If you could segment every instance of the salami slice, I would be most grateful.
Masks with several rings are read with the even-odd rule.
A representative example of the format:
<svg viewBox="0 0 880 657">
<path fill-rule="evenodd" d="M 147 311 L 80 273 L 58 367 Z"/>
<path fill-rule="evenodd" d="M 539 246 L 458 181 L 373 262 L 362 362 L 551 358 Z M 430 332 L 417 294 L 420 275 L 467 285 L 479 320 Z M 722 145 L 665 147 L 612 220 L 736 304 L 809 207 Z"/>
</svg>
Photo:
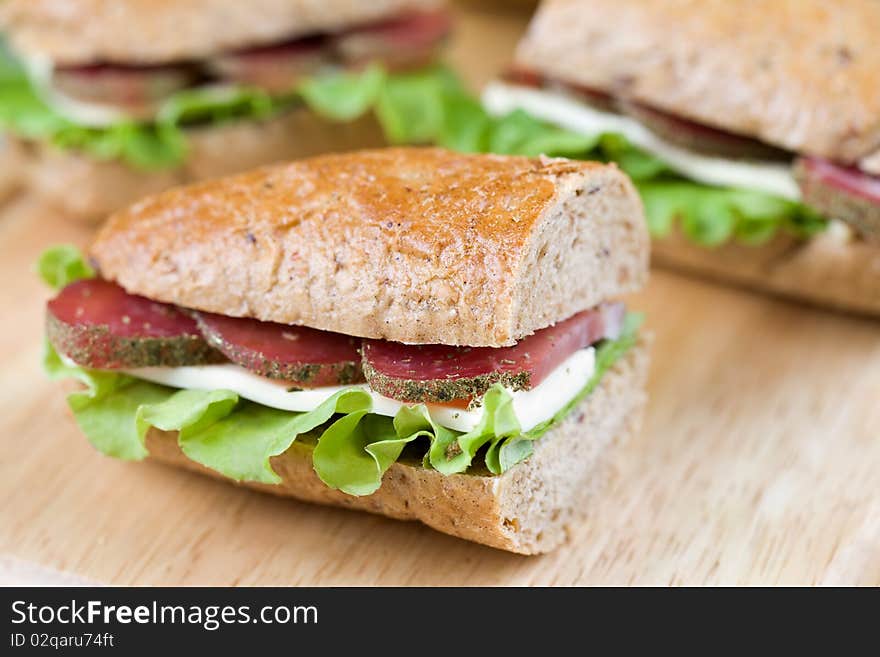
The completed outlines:
<svg viewBox="0 0 880 657">
<path fill-rule="evenodd" d="M 359 338 L 298 326 L 266 322 L 248 318 L 238 318 L 206 313 L 197 313 L 197 323 L 207 341 L 234 362 L 262 376 L 287 381 L 296 386 L 309 387 L 354 383 L 363 380 L 360 363 Z"/>
<path fill-rule="evenodd" d="M 99 279 L 85 279 L 67 285 L 47 306 L 47 335 L 57 350 L 75 362 L 86 367 L 98 369 L 134 368 L 152 366 L 179 366 L 224 361 L 220 354 L 207 345 L 193 320 L 172 306 L 129 294 L 117 284 Z"/>
<path fill-rule="evenodd" d="M 818 158 L 802 158 L 796 164 L 795 171 L 805 203 L 816 209 L 829 218 L 844 221 L 853 226 L 857 232 L 872 241 L 880 241 L 880 178 L 871 176 L 855 168 L 843 166 Z"/>
<path fill-rule="evenodd" d="M 154 66 L 129 66 L 102 64 L 88 66 L 60 68 L 53 73 L 53 86 L 64 95 L 81 101 L 120 108 L 133 118 L 151 118 L 161 102 L 175 92 L 188 87 L 198 80 L 200 74 L 196 68 L 186 65 Z"/>
<path fill-rule="evenodd" d="M 436 345 L 410 345 L 378 340 L 364 340 L 363 349 L 364 374 L 371 388 L 384 395 L 400 401 L 446 403 L 451 401 L 478 397 L 494 384 L 499 382 L 514 390 L 525 390 L 536 386 L 574 352 L 607 337 L 613 338 L 620 334 L 625 310 L 623 304 L 613 303 L 580 313 L 565 321 L 539 331 L 508 348 L 477 348 Z"/>
<path fill-rule="evenodd" d="M 358 27 L 335 37 L 335 48 L 345 62 L 354 65 L 359 65 L 380 59 L 389 69 L 408 68 L 426 63 L 433 59 L 437 47 L 451 31 L 451 17 L 445 10 L 415 13 L 395 20 Z"/>
<path fill-rule="evenodd" d="M 323 37 L 314 37 L 292 41 L 287 43 L 235 52 L 220 56 L 210 61 L 209 66 L 213 72 L 226 80 L 261 88 L 271 93 L 285 93 L 293 89 L 299 80 L 332 63 L 332 54 L 328 51 L 327 40 Z"/>
</svg>

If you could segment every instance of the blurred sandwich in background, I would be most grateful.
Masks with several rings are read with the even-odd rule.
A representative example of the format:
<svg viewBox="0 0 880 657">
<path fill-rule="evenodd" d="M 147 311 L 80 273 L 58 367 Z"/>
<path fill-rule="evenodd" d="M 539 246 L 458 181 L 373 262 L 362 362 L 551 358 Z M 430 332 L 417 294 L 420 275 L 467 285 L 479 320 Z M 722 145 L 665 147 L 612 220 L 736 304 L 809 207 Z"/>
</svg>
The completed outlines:
<svg viewBox="0 0 880 657">
<path fill-rule="evenodd" d="M 356 111 L 363 103 L 363 84 L 333 89 L 310 102 L 306 85 L 344 71 L 364 73 L 376 61 L 386 71 L 409 71 L 432 63 L 452 24 L 442 0 L 322 0 L 253 0 L 247 3 L 230 0 L 9 0 L 0 5 L 0 22 L 6 51 L 0 53 L 0 124 L 14 148 L 25 156 L 17 162 L 17 175 L 31 191 L 70 214 L 95 220 L 136 199 L 172 185 L 231 173 L 274 161 L 383 144 L 383 133 L 372 114 Z"/>
<path fill-rule="evenodd" d="M 514 66 L 504 82 L 492 83 L 483 97 L 488 110 L 497 115 L 519 110 L 591 138 L 592 148 L 579 156 L 616 162 L 634 179 L 643 199 L 654 242 L 652 257 L 661 264 L 771 292 L 858 312 L 880 316 L 880 2 L 873 0 L 742 0 L 704 0 L 545 0 L 517 50 Z"/>
</svg>

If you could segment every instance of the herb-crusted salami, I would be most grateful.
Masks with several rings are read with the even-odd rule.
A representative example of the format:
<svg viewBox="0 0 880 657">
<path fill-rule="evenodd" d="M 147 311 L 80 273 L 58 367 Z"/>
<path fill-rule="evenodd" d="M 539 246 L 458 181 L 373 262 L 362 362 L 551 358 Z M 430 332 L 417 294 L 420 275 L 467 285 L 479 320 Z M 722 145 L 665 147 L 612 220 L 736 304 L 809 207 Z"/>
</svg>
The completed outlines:
<svg viewBox="0 0 880 657">
<path fill-rule="evenodd" d="M 224 360 L 221 354 L 209 347 L 200 334 L 193 320 L 172 306 L 129 294 L 117 284 L 99 279 L 85 279 L 69 284 L 47 305 L 47 330 L 49 339 L 59 352 L 81 365 L 97 369 L 114 369 L 156 366 L 178 366 L 210 363 Z"/>
<path fill-rule="evenodd" d="M 410 345 L 378 340 L 365 340 L 362 351 L 364 373 L 371 389 L 399 401 L 442 403 L 481 396 L 496 382 L 515 390 L 525 390 L 537 385 L 574 352 L 607 337 L 615 337 L 619 334 L 625 310 L 623 304 L 613 303 L 582 312 L 565 321 L 541 330 L 510 347 L 500 348 L 453 347 L 442 345 Z"/>
<path fill-rule="evenodd" d="M 197 322 L 206 340 L 234 362 L 260 375 L 307 387 L 355 383 L 363 380 L 360 364 L 359 339 L 350 336 L 298 326 L 204 313 L 197 313 Z"/>
</svg>

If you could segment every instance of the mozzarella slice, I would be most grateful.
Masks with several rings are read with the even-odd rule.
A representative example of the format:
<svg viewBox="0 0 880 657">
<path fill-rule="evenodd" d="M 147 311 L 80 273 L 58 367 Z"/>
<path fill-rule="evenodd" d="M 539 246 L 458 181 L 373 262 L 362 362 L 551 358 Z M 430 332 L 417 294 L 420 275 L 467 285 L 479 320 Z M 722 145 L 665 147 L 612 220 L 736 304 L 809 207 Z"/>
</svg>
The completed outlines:
<svg viewBox="0 0 880 657">
<path fill-rule="evenodd" d="M 563 93 L 493 82 L 485 89 L 482 99 L 487 111 L 498 116 L 519 109 L 524 110 L 535 117 L 581 134 L 590 135 L 611 132 L 622 134 L 633 144 L 663 160 L 670 168 L 687 177 L 703 184 L 754 190 L 797 201 L 801 198 L 800 189 L 788 165 L 775 162 L 738 160 L 733 160 L 696 153 L 665 141 L 632 118 L 598 110 Z"/>
<path fill-rule="evenodd" d="M 365 385 L 343 386 L 329 386 L 304 390 L 288 391 L 289 384 L 259 376 L 235 364 L 220 364 L 171 368 L 159 367 L 131 369 L 127 373 L 138 378 L 177 388 L 210 390 L 221 389 L 234 391 L 243 398 L 277 409 L 301 412 L 311 411 L 332 395 L 344 389 L 362 389 L 372 397 L 374 413 L 393 417 L 405 404 L 374 392 Z M 583 388 L 595 372 L 595 349 L 591 347 L 575 352 L 534 389 L 523 391 L 512 391 L 513 408 L 523 431 L 527 431 L 552 417 L 569 403 Z M 437 424 L 458 431 L 467 432 L 474 428 L 482 417 L 482 409 L 468 410 L 428 403 L 429 414 Z"/>
</svg>

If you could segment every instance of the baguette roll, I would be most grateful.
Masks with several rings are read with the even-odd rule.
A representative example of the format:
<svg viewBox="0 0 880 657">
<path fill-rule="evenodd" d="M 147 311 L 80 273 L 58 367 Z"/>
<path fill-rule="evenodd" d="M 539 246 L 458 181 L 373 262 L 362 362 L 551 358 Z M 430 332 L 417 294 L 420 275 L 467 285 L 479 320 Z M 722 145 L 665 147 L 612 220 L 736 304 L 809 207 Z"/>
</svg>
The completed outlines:
<svg viewBox="0 0 880 657">
<path fill-rule="evenodd" d="M 143 201 L 110 217 L 91 247 L 91 255 L 103 277 L 117 282 L 131 293 L 197 310 L 316 328 L 348 335 L 410 343 L 500 347 L 510 345 L 531 333 L 642 286 L 647 275 L 649 241 L 640 200 L 629 179 L 614 166 L 564 160 L 456 154 L 440 149 L 395 148 L 318 157 L 169 191 Z"/>
</svg>

